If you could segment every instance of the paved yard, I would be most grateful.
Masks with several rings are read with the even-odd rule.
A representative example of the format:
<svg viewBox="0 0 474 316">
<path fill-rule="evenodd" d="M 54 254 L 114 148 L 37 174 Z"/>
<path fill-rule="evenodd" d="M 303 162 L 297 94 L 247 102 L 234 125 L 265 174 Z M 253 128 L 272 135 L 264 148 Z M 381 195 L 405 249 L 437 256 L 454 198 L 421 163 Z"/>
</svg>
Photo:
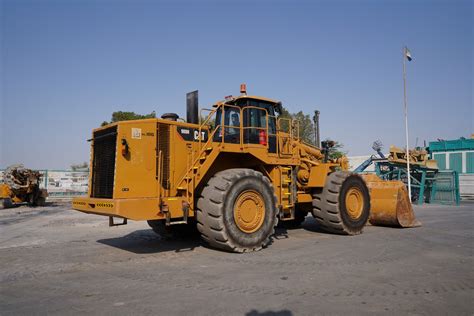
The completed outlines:
<svg viewBox="0 0 474 316">
<path fill-rule="evenodd" d="M 75 314 L 79 313 L 102 314 L 258 315 L 371 314 L 437 314 L 470 315 L 474 314 L 474 203 L 466 203 L 458 207 L 432 205 L 415 208 L 417 217 L 423 224 L 421 228 L 399 229 L 367 226 L 362 235 L 352 237 L 332 235 L 319 231 L 313 219 L 308 217 L 300 229 L 279 231 L 271 246 L 257 253 L 233 254 L 210 249 L 197 240 L 163 241 L 149 229 L 146 222 L 130 222 L 125 226 L 109 228 L 107 218 L 72 211 L 68 204 L 60 203 L 34 209 L 22 207 L 0 211 L 0 314 Z"/>
</svg>

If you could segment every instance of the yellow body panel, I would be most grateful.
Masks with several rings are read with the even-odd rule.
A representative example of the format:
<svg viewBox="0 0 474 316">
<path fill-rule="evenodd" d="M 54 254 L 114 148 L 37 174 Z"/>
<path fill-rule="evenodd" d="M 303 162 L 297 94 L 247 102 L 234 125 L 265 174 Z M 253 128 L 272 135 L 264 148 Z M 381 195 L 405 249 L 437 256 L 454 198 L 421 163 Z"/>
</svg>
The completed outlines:
<svg viewBox="0 0 474 316">
<path fill-rule="evenodd" d="M 313 198 L 311 194 L 307 193 L 298 193 L 298 199 L 297 199 L 299 203 L 311 203 L 313 200 Z"/>
<path fill-rule="evenodd" d="M 136 220 L 163 219 L 166 217 L 160 211 L 157 198 L 117 199 L 98 199 L 86 197 L 77 197 L 73 199 L 72 205 L 74 209 L 87 213 L 125 218 Z"/>
<path fill-rule="evenodd" d="M 316 166 L 312 166 L 308 182 L 308 186 L 311 187 L 324 187 L 326 182 L 327 174 L 331 172 L 331 168 L 333 168 L 338 165 L 334 164 L 327 163 L 325 164 L 320 164 Z"/>
<path fill-rule="evenodd" d="M 116 161 L 116 169 L 122 172 L 116 172 L 114 191 L 114 197 L 118 199 L 135 198 L 156 198 L 157 194 L 156 169 L 156 123 L 152 121 L 136 121 L 132 122 L 125 122 L 118 127 L 118 138 L 119 146 L 117 146 Z M 122 155 L 120 145 L 121 140 L 127 141 L 129 148 L 129 154 Z"/>
<path fill-rule="evenodd" d="M 0 184 L 0 199 L 9 198 L 11 198 L 12 194 L 12 193 L 9 186 L 5 184 Z"/>
</svg>

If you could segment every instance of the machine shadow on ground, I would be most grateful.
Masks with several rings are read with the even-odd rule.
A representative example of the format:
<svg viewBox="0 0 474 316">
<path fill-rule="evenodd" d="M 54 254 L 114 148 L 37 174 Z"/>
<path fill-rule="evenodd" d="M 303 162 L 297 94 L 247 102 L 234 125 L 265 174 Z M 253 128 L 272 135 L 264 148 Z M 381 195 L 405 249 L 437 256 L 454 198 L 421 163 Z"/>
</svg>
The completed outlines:
<svg viewBox="0 0 474 316">
<path fill-rule="evenodd" d="M 299 229 L 303 229 L 314 233 L 329 234 L 331 234 L 323 230 L 317 223 L 312 216 L 307 216 L 305 220 L 301 225 L 299 228 Z"/>
<path fill-rule="evenodd" d="M 174 239 L 164 239 L 157 235 L 150 229 L 144 229 L 135 231 L 124 236 L 97 240 L 99 243 L 137 254 L 149 254 L 167 252 L 186 252 L 193 251 L 197 247 L 202 247 L 203 245 L 199 237 Z"/>
<path fill-rule="evenodd" d="M 97 240 L 99 243 L 137 254 L 149 254 L 167 252 L 188 252 L 200 247 L 208 249 L 215 250 L 202 241 L 198 235 L 194 236 L 171 239 L 162 238 L 150 229 L 143 229 L 141 230 L 137 230 L 126 235 L 118 237 Z M 312 218 L 307 218 L 300 227 L 291 228 L 281 227 L 276 227 L 274 235 L 271 238 L 271 240 L 267 247 L 276 241 L 290 238 L 289 233 L 290 231 L 299 230 L 304 230 L 324 234 L 329 234 L 323 231 Z"/>
<path fill-rule="evenodd" d="M 292 231 L 305 230 L 310 232 L 314 232 L 324 234 L 331 234 L 320 228 L 320 227 L 317 223 L 312 217 L 308 216 L 307 216 L 303 222 L 298 226 L 294 227 L 290 226 L 286 226 L 280 222 L 280 223 L 275 229 L 275 233 L 274 238 L 278 240 L 280 239 L 284 239 L 289 238 L 288 233 L 288 232 Z"/>
</svg>

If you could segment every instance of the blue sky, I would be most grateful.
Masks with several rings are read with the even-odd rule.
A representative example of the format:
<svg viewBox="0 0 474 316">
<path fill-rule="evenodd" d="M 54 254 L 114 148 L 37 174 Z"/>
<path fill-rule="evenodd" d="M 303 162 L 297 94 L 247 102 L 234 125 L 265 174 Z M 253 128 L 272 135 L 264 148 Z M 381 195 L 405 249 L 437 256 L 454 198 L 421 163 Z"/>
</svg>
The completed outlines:
<svg viewBox="0 0 474 316">
<path fill-rule="evenodd" d="M 206 107 L 229 94 L 238 94 L 239 83 L 247 83 L 249 93 L 281 100 L 289 110 L 311 113 L 316 109 L 321 110 L 321 135 L 343 142 L 350 155 L 370 154 L 372 141 L 380 138 L 387 148 L 391 144 L 404 146 L 402 63 L 402 46 L 408 45 L 415 60 L 407 65 L 410 139 L 410 146 L 439 138 L 453 139 L 474 133 L 473 92 L 473 1 L 147 1 L 5 1 L 1 3 L 1 57 L 0 168 L 19 161 L 32 168 L 60 169 L 89 159 L 89 139 L 92 130 L 117 110 L 151 113 L 175 112 L 185 116 L 185 92 L 199 89 L 201 106 Z"/>
</svg>

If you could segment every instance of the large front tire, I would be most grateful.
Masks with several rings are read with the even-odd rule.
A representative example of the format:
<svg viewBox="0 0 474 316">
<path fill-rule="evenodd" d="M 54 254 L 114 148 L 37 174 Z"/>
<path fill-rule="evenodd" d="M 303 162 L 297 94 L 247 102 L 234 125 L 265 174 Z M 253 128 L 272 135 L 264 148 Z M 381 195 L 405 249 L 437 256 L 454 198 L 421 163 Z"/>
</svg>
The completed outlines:
<svg viewBox="0 0 474 316">
<path fill-rule="evenodd" d="M 337 171 L 330 174 L 327 179 L 325 187 L 321 190 L 314 192 L 313 197 L 313 215 L 316 220 L 323 230 L 333 233 L 351 235 L 361 234 L 363 228 L 366 224 L 370 214 L 370 200 L 369 191 L 364 181 L 359 175 L 345 171 Z"/>
<path fill-rule="evenodd" d="M 262 173 L 249 169 L 229 169 L 215 174 L 204 188 L 197 202 L 197 225 L 202 237 L 210 246 L 228 251 L 241 253 L 259 250 L 269 244 L 271 236 L 277 223 L 277 202 L 274 190 L 268 178 L 264 177 Z"/>
</svg>

